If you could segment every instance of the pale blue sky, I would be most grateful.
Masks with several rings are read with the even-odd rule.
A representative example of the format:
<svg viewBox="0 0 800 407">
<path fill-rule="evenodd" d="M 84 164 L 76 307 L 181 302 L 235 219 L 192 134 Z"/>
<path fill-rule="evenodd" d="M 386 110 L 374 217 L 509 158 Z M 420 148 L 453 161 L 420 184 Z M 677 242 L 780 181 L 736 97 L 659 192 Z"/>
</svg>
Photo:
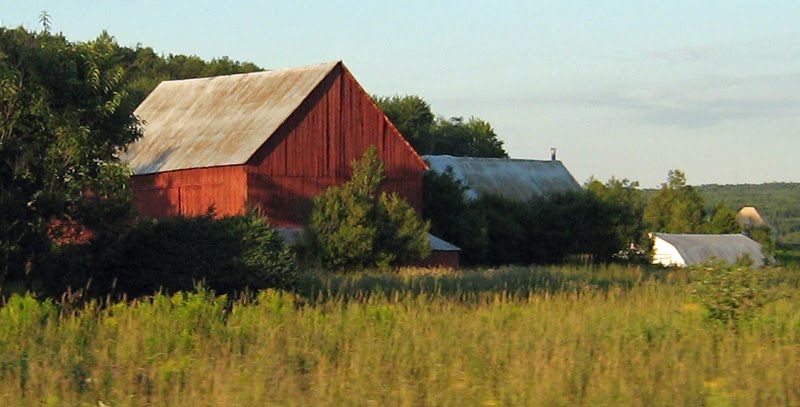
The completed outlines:
<svg viewBox="0 0 800 407">
<path fill-rule="evenodd" d="M 105 28 L 123 44 L 152 46 L 157 52 L 195 54 L 205 58 L 226 56 L 275 69 L 342 59 L 368 92 L 376 94 L 417 94 L 427 99 L 436 114 L 482 117 L 492 123 L 513 157 L 547 159 L 551 145 L 559 148 L 559 157 L 581 183 L 592 175 L 603 180 L 613 175 L 638 180 L 646 187 L 657 186 L 674 167 L 686 171 L 690 184 L 800 181 L 800 1 L 554 1 L 458 2 L 413 1 L 382 2 L 262 1 L 68 1 L 0 0 L 0 25 L 38 28 L 38 14 L 45 9 L 51 15 L 53 30 L 62 32 L 71 40 L 89 40 Z"/>
</svg>

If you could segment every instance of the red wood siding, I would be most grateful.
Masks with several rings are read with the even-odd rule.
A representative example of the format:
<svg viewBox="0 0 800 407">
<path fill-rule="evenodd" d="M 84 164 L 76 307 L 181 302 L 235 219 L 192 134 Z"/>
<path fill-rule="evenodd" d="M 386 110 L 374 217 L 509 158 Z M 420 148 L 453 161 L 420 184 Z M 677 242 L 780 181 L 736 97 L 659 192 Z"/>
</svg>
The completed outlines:
<svg viewBox="0 0 800 407">
<path fill-rule="evenodd" d="M 460 251 L 431 251 L 430 255 L 426 258 L 419 261 L 414 265 L 418 267 L 435 268 L 443 268 L 458 269 L 460 266 Z"/>
<path fill-rule="evenodd" d="M 219 216 L 241 214 L 245 209 L 247 190 L 246 173 L 243 166 L 204 168 L 134 176 L 131 180 L 134 197 L 134 203 L 141 215 L 148 217 L 164 217 L 178 215 L 194 216 L 205 214 L 212 205 Z"/>
<path fill-rule="evenodd" d="M 261 207 L 274 223 L 281 226 L 297 225 L 303 222 L 303 215 L 308 208 L 310 199 L 324 191 L 327 187 L 345 182 L 352 173 L 351 162 L 362 155 L 368 147 L 374 145 L 385 165 L 387 179 L 384 188 L 402 196 L 419 211 L 422 201 L 422 176 L 425 166 L 418 156 L 345 68 L 340 65 L 329 75 L 289 119 L 251 159 L 247 167 L 248 201 Z"/>
</svg>

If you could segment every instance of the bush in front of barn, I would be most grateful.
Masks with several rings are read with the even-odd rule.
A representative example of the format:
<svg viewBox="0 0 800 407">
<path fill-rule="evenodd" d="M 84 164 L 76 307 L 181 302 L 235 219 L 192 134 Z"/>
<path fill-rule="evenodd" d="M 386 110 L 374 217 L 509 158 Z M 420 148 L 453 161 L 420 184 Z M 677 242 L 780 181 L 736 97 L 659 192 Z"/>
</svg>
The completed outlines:
<svg viewBox="0 0 800 407">
<path fill-rule="evenodd" d="M 323 268 L 331 270 L 347 270 L 377 267 L 384 268 L 402 265 L 424 258 L 431 252 L 427 236 L 429 224 L 421 220 L 411 206 L 399 196 L 379 191 L 384 179 L 384 166 L 378 158 L 376 149 L 372 146 L 360 160 L 353 162 L 353 177 L 343 185 L 329 188 L 321 195 L 314 199 L 309 223 L 307 227 L 308 247 L 310 253 Z"/>
<path fill-rule="evenodd" d="M 148 295 L 161 290 L 167 291 L 190 290 L 198 283 L 218 292 L 228 292 L 275 287 L 284 288 L 292 286 L 298 276 L 294 256 L 265 218 L 252 212 L 245 215 L 215 218 L 211 215 L 196 217 L 176 217 L 160 220 L 143 220 L 117 236 L 97 236 L 87 244 L 59 247 L 40 262 L 36 276 L 45 292 L 57 295 L 69 287 L 73 290 L 84 289 L 94 295 L 117 293 L 132 296 Z"/>
</svg>

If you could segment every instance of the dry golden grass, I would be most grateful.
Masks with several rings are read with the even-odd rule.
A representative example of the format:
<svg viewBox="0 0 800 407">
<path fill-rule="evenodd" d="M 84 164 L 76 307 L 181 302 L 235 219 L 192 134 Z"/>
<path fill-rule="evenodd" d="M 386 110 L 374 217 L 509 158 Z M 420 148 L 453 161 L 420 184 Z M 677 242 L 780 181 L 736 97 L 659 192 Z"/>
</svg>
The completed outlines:
<svg viewBox="0 0 800 407">
<path fill-rule="evenodd" d="M 269 290 L 248 301 L 232 301 L 203 292 L 170 296 L 100 307 L 91 303 L 74 312 L 62 312 L 59 306 L 29 298 L 13 297 L 0 311 L 0 405 L 173 406 L 351 405 L 406 406 L 635 405 L 800 405 L 800 301 L 790 296 L 770 304 L 737 331 L 707 320 L 683 279 L 649 275 L 638 269 L 587 270 L 565 268 L 552 270 L 518 269 L 467 272 L 464 276 L 441 270 L 431 275 L 413 269 L 397 275 L 343 276 L 314 280 L 321 289 L 313 299 Z M 379 281 L 393 289 L 378 291 Z M 502 278 L 509 281 L 507 290 L 500 288 Z M 520 286 L 529 281 L 527 292 Z"/>
</svg>

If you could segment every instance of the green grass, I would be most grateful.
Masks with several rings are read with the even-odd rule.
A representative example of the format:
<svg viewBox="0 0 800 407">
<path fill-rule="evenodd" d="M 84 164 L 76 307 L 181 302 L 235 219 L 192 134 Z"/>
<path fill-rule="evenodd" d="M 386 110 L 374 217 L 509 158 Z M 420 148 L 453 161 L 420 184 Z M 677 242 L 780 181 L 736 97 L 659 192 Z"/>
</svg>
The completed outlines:
<svg viewBox="0 0 800 407">
<path fill-rule="evenodd" d="M 84 405 L 88 406 L 353 405 L 406 406 L 429 405 L 609 405 L 657 406 L 664 405 L 799 405 L 800 397 L 800 298 L 786 296 L 757 311 L 753 319 L 735 329 L 709 320 L 693 295 L 688 272 L 615 267 L 593 269 L 565 267 L 545 269 L 508 268 L 465 272 L 406 270 L 398 274 L 307 276 L 297 294 L 269 291 L 236 301 L 203 292 L 154 297 L 125 303 L 71 305 L 14 296 L 0 310 L 0 405 Z M 774 284 L 795 286 L 797 270 L 772 270 Z"/>
</svg>

